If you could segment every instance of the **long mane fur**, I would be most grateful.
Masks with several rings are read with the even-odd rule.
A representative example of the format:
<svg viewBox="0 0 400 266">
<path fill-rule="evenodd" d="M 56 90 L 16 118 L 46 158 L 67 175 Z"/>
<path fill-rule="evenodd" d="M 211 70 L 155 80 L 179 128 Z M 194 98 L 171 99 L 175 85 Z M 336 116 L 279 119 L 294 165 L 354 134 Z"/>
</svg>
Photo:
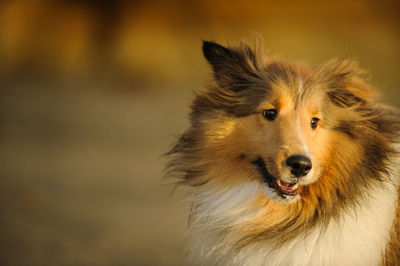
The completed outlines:
<svg viewBox="0 0 400 266">
<path fill-rule="evenodd" d="M 266 242 L 272 243 L 277 250 L 295 238 L 307 234 L 317 227 L 323 232 L 332 220 L 340 221 L 341 217 L 369 200 L 369 191 L 375 187 L 385 187 L 387 183 L 399 185 L 398 145 L 400 126 L 398 110 L 377 102 L 374 97 L 374 88 L 363 79 L 363 73 L 353 59 L 333 60 L 318 67 L 309 67 L 300 63 L 293 64 L 281 59 L 265 56 L 260 40 L 254 49 L 243 42 L 240 47 L 223 47 L 211 42 L 204 42 L 203 53 L 213 69 L 213 80 L 202 92 L 197 93 L 191 107 L 189 127 L 169 152 L 168 175 L 178 179 L 177 184 L 190 187 L 192 207 L 190 226 L 191 230 L 203 230 L 202 224 L 209 226 L 208 233 L 216 245 L 207 252 L 216 252 L 221 255 L 227 252 L 240 252 L 251 246 Z M 243 197 L 238 196 L 238 201 L 227 209 L 223 207 L 223 200 L 233 201 L 228 192 L 232 187 L 228 179 L 240 173 L 241 162 L 246 159 L 246 155 L 235 152 L 225 154 L 224 162 L 217 162 L 210 154 L 217 152 L 218 145 L 208 145 L 212 135 L 218 143 L 218 132 L 213 132 L 209 126 L 254 114 L 262 99 L 268 96 L 277 80 L 284 80 L 289 87 L 300 73 L 304 78 L 304 86 L 322 89 L 328 102 L 326 128 L 361 147 L 359 158 L 354 158 L 354 154 L 346 151 L 347 147 L 339 139 L 332 143 L 319 180 L 312 185 L 301 187 L 301 199 L 292 204 L 284 205 L 273 202 L 264 196 L 250 197 L 244 192 Z M 387 264 L 400 264 L 400 209 L 397 207 L 397 216 L 392 227 L 391 238 L 382 260 Z M 254 169 L 248 174 L 253 183 L 256 173 Z M 243 188 L 257 195 L 257 188 Z M 214 205 L 209 199 L 222 201 Z M 226 165 L 230 165 L 229 169 L 217 170 Z M 215 180 L 215 175 L 223 176 L 218 181 Z"/>
</svg>

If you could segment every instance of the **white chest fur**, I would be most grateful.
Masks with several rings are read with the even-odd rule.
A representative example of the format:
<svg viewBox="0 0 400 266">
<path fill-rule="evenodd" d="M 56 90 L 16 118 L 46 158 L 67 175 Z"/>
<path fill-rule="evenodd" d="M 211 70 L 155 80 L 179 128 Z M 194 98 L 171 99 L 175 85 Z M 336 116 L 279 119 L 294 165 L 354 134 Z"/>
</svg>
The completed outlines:
<svg viewBox="0 0 400 266">
<path fill-rule="evenodd" d="M 228 224 L 240 223 L 256 214 L 256 210 L 250 210 L 249 205 L 259 193 L 264 193 L 261 185 L 255 182 L 235 187 L 225 191 L 199 193 L 192 200 L 199 206 L 189 228 L 189 237 L 191 244 L 190 253 L 193 261 L 197 261 L 201 265 L 334 265 L 378 265 L 382 259 L 382 254 L 389 239 L 389 234 L 394 218 L 397 201 L 397 191 L 394 185 L 389 185 L 385 188 L 377 187 L 369 192 L 369 198 L 363 201 L 363 204 L 344 213 L 339 221 L 332 220 L 326 230 L 316 227 L 306 236 L 302 236 L 293 239 L 278 249 L 274 248 L 274 243 L 260 242 L 244 249 L 240 253 L 226 252 L 225 248 L 227 236 L 221 238 L 221 233 Z"/>
</svg>

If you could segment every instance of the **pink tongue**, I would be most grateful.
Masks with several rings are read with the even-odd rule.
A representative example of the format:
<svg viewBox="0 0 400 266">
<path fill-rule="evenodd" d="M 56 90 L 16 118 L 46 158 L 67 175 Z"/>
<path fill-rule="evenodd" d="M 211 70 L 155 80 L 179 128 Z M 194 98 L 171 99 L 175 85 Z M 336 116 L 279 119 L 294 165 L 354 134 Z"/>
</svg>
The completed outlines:
<svg viewBox="0 0 400 266">
<path fill-rule="evenodd" d="M 282 187 L 289 189 L 290 188 L 290 184 L 282 181 L 281 182 Z"/>
</svg>

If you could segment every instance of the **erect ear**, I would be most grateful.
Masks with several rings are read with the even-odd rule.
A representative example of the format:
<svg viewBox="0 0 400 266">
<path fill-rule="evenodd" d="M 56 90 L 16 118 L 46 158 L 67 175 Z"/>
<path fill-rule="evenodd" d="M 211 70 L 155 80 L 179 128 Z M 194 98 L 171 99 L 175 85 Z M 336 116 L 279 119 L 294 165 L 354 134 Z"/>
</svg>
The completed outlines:
<svg viewBox="0 0 400 266">
<path fill-rule="evenodd" d="M 230 90 L 236 92 L 240 91 L 247 88 L 256 82 L 256 80 L 260 78 L 259 69 L 259 63 L 253 50 L 244 43 L 240 48 L 227 48 L 216 43 L 215 42 L 203 41 L 203 46 L 202 48 L 204 56 L 211 65 L 213 69 L 215 79 L 219 86 Z"/>
<path fill-rule="evenodd" d="M 214 67 L 212 68 L 217 68 L 222 65 L 233 59 L 234 55 L 234 52 L 229 49 L 222 46 L 214 42 L 204 41 L 203 42 L 203 48 L 202 46 L 203 53 L 208 62 Z"/>
<path fill-rule="evenodd" d="M 372 87 L 361 78 L 358 76 L 364 72 L 358 68 L 358 61 L 351 60 L 335 61 L 331 61 L 321 67 L 322 77 L 327 88 L 327 93 L 331 101 L 336 105 L 342 107 L 348 107 L 364 105 L 371 100 L 373 93 Z"/>
</svg>

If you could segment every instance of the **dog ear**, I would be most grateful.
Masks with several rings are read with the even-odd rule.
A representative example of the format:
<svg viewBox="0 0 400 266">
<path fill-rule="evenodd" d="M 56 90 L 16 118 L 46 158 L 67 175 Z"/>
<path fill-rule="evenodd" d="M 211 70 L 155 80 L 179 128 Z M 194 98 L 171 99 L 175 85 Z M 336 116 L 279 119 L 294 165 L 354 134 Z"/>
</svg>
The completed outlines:
<svg viewBox="0 0 400 266">
<path fill-rule="evenodd" d="M 214 73 L 214 77 L 219 87 L 235 92 L 241 91 L 256 83 L 260 78 L 260 66 L 259 61 L 253 50 L 247 45 L 243 43 L 240 48 L 227 48 L 216 43 L 215 42 L 203 41 L 203 46 L 202 48 L 204 56 L 212 67 Z"/>
<path fill-rule="evenodd" d="M 358 61 L 350 60 L 339 61 L 335 60 L 329 62 L 321 67 L 321 72 L 325 85 L 327 88 L 327 93 L 331 101 L 336 105 L 340 107 L 346 107 L 361 106 L 366 104 L 371 100 L 373 93 L 371 86 L 358 76 L 364 72 L 358 68 Z"/>
<path fill-rule="evenodd" d="M 233 59 L 234 55 L 233 51 L 218 44 L 214 42 L 204 41 L 203 42 L 203 46 L 202 48 L 204 56 L 214 69 L 214 71 L 216 67 L 217 69 L 225 64 L 229 61 Z"/>
</svg>

